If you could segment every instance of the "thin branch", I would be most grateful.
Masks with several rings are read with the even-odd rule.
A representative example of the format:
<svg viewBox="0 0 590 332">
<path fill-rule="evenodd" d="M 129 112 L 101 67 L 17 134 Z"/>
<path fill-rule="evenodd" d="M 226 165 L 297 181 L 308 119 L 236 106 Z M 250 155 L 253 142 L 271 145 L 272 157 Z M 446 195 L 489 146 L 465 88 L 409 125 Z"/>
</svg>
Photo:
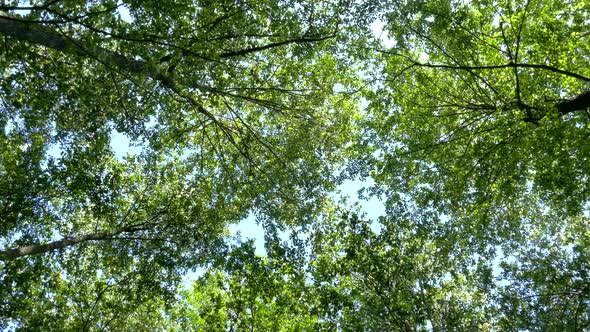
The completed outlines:
<svg viewBox="0 0 590 332">
<path fill-rule="evenodd" d="M 514 61 L 514 60 L 511 48 L 507 38 L 503 27 L 504 23 L 505 22 L 500 22 L 500 28 L 503 40 L 507 48 L 508 57 L 510 61 Z"/>
<path fill-rule="evenodd" d="M 520 68 L 525 68 L 542 69 L 561 74 L 567 76 L 575 78 L 586 82 L 590 82 L 590 78 L 583 75 L 571 72 L 557 68 L 552 66 L 541 64 L 535 64 L 517 63 L 509 62 L 508 64 L 496 65 L 468 66 L 463 66 L 442 64 L 422 63 L 411 59 L 409 56 L 382 51 L 396 56 L 400 56 L 405 58 L 409 61 L 415 66 L 431 68 L 449 69 L 458 70 L 485 70 L 502 69 L 515 67 Z"/>
<path fill-rule="evenodd" d="M 237 117 L 239 121 L 255 139 L 258 142 L 263 146 L 286 168 L 288 168 L 288 166 L 273 149 L 272 146 L 261 137 L 239 116 L 238 112 L 234 110 L 224 97 L 223 101 L 225 105 L 230 111 L 233 114 Z"/>
<path fill-rule="evenodd" d="M 260 46 L 252 47 L 240 50 L 222 53 L 218 55 L 221 58 L 228 58 L 237 56 L 241 56 L 262 51 L 265 50 L 282 46 L 290 44 L 309 43 L 319 42 L 325 40 L 329 39 L 334 37 L 336 33 L 333 33 L 332 35 L 314 38 L 296 38 L 283 41 L 279 42 L 272 43 Z"/>
<path fill-rule="evenodd" d="M 522 31 L 524 24 L 524 19 L 527 14 L 529 3 L 529 1 L 527 1 L 519 26 L 517 34 L 516 46 L 514 56 L 513 63 L 519 63 L 519 52 L 521 39 Z M 516 82 L 515 91 L 516 98 L 519 105 L 523 105 L 523 104 L 520 92 L 520 83 L 518 69 L 515 65 L 513 68 L 514 69 L 515 81 Z M 529 118 L 532 119 L 533 117 L 531 110 L 528 106 L 526 109 L 528 119 Z"/>
<path fill-rule="evenodd" d="M 514 57 L 514 62 L 518 64 L 518 58 L 520 45 L 521 39 L 522 31 L 524 24 L 524 20 L 527 14 L 528 9 L 530 2 L 531 1 L 527 1 L 525 5 L 525 8 L 523 13 L 521 19 L 519 27 L 517 34 L 517 39 L 515 52 Z"/>
</svg>

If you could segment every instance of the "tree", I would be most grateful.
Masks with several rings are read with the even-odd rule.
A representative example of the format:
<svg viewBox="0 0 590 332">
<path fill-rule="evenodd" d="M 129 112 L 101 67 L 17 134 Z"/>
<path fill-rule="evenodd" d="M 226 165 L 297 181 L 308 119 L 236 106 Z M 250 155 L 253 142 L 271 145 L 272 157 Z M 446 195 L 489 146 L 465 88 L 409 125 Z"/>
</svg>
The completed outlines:
<svg viewBox="0 0 590 332">
<path fill-rule="evenodd" d="M 224 238 L 227 224 L 236 223 L 253 211 L 275 225 L 298 224 L 320 212 L 329 191 L 335 187 L 334 171 L 345 160 L 347 140 L 355 135 L 356 103 L 347 97 L 354 91 L 357 78 L 339 68 L 352 62 L 342 56 L 343 30 L 354 28 L 347 13 L 347 1 L 330 3 L 275 1 L 87 1 L 30 1 L 25 4 L 17 1 L 0 4 L 0 32 L 4 38 L 0 56 L 1 142 L 0 176 L 0 272 L 0 324 L 26 329 L 113 329 L 128 323 L 127 314 L 149 312 L 157 297 L 168 303 L 184 270 L 213 261 L 225 255 Z M 111 139 L 114 130 L 129 137 L 142 153 L 116 158 Z"/>
<path fill-rule="evenodd" d="M 372 223 L 352 214 L 312 221 L 304 231 L 311 243 L 306 275 L 318 300 L 311 305 L 326 328 L 334 330 L 400 331 L 547 330 L 585 331 L 588 327 L 588 218 L 583 213 L 588 202 L 587 171 L 588 101 L 588 37 L 584 29 L 590 14 L 590 7 L 583 2 L 533 1 L 510 2 L 398 1 L 387 3 L 381 9 L 393 47 L 372 49 L 369 44 L 362 45 L 380 55 L 382 79 L 371 77 L 373 91 L 367 91 L 368 115 L 363 122 L 366 154 L 349 163 L 350 174 L 371 174 L 377 183 L 369 192 L 387 198 L 387 215 L 379 220 L 380 232 L 372 230 Z"/>
<path fill-rule="evenodd" d="M 453 331 L 493 330 L 492 316 L 488 306 L 492 294 L 486 289 L 493 281 L 487 277 L 488 268 L 482 261 L 478 262 L 453 250 L 452 244 L 440 243 L 424 232 L 409 218 L 381 219 L 381 230 L 376 232 L 370 224 L 375 223 L 362 218 L 353 213 L 345 213 L 341 218 L 332 220 L 335 224 L 328 223 L 315 230 L 312 240 L 312 252 L 310 264 L 310 271 L 326 320 L 331 320 L 340 329 L 346 331 Z"/>
<path fill-rule="evenodd" d="M 590 269 L 588 265 L 589 246 L 588 217 L 577 217 L 560 224 L 554 220 L 549 227 L 539 227 L 533 231 L 526 246 L 519 248 L 510 259 L 502 262 L 504 282 L 497 295 L 497 302 L 501 308 L 499 320 L 505 330 L 526 329 L 533 331 L 586 331 L 590 326 L 590 287 L 588 275 Z M 560 225 L 553 231 L 547 231 L 556 224 Z"/>
<path fill-rule="evenodd" d="M 454 253 L 472 258 L 471 269 L 481 264 L 504 273 L 505 278 L 493 277 L 486 294 L 499 311 L 487 309 L 495 328 L 509 330 L 585 330 L 587 322 L 588 297 L 584 280 L 588 268 L 582 262 L 586 246 L 583 239 L 588 230 L 585 214 L 590 196 L 587 184 L 589 151 L 587 141 L 590 116 L 588 49 L 587 21 L 590 16 L 590 7 L 582 1 L 524 1 L 504 2 L 410 1 L 387 7 L 383 15 L 391 46 L 376 49 L 382 60 L 382 76 L 369 96 L 372 118 L 368 119 L 367 142 L 375 150 L 372 160 L 367 160 L 362 172 L 371 173 L 377 184 L 371 192 L 386 197 L 389 219 L 396 221 L 395 216 L 405 216 L 439 248 L 452 248 Z M 567 240 L 562 239 L 562 229 L 576 229 Z"/>
<path fill-rule="evenodd" d="M 0 125 L 0 327 L 21 330 L 181 330 L 192 329 L 425 331 L 520 330 L 588 330 L 588 179 L 590 100 L 589 34 L 590 6 L 582 1 L 350 1 L 74 1 L 47 1 L 0 3 Z M 376 183 L 364 193 L 385 198 L 386 214 L 376 221 L 366 220 L 344 201 L 336 204 L 331 194 L 342 180 L 371 177 Z M 267 257 L 255 256 L 251 243 L 229 244 L 227 226 L 253 215 L 265 229 Z M 182 274 L 195 266 L 208 269 L 189 289 L 176 292 Z M 119 157 L 112 136 L 125 135 L 140 152 Z M 380 44 L 368 27 L 379 16 L 390 39 Z"/>
<path fill-rule="evenodd" d="M 579 1 L 518 1 L 506 3 L 493 1 L 464 4 L 452 1 L 411 1 L 385 13 L 393 46 L 379 51 L 384 62 L 382 84 L 371 105 L 376 120 L 370 124 L 380 143 L 372 143 L 384 153 L 372 166 L 378 181 L 390 185 L 392 192 L 399 191 L 410 194 L 422 206 L 431 205 L 451 216 L 460 216 L 467 233 L 507 238 L 517 236 L 513 231 L 528 213 L 529 207 L 541 204 L 569 215 L 580 213 L 588 201 L 588 189 L 586 185 L 588 149 L 584 143 L 588 133 L 589 105 L 587 87 L 590 70 L 587 59 L 589 48 L 585 25 L 590 9 L 587 4 Z"/>
</svg>

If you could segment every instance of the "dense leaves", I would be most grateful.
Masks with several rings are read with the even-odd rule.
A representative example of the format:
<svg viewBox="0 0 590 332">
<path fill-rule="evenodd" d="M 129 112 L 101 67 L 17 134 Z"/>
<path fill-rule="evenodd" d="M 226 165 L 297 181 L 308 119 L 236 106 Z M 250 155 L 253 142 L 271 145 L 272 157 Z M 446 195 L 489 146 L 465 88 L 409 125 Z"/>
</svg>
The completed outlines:
<svg viewBox="0 0 590 332">
<path fill-rule="evenodd" d="M 392 7 L 383 14 L 391 41 L 376 50 L 382 60 L 383 76 L 371 98 L 368 143 L 375 147 L 374 159 L 365 164 L 377 183 L 372 192 L 386 196 L 389 214 L 408 217 L 416 223 L 415 229 L 425 231 L 440 249 L 453 248 L 455 254 L 473 258 L 472 268 L 487 266 L 498 275 L 503 268 L 507 279 L 497 278 L 487 294 L 499 308 L 490 311 L 487 322 L 506 330 L 584 330 L 588 302 L 585 286 L 572 285 L 581 271 L 579 250 L 585 246 L 576 245 L 587 231 L 588 177 L 587 160 L 589 156 L 586 141 L 588 134 L 588 36 L 585 32 L 590 14 L 588 4 L 580 1 L 486 1 L 470 3 L 450 1 L 407 1 Z M 581 227 L 564 242 L 562 231 L 576 226 Z M 454 262 L 450 267 L 451 273 L 461 266 Z M 510 264 L 497 264 L 506 259 Z"/>
<path fill-rule="evenodd" d="M 238 222 L 253 212 L 278 227 L 303 223 L 319 212 L 335 182 L 335 170 L 343 164 L 349 138 L 354 136 L 357 103 L 346 98 L 357 81 L 353 74 L 336 75 L 347 60 L 339 52 L 347 22 L 346 3 L 236 2 L 232 1 L 176 2 L 30 2 L 1 3 L 0 30 L 4 39 L 0 58 L 2 142 L 0 201 L 2 248 L 0 273 L 3 323 L 27 329 L 119 329 L 131 312 L 150 311 L 156 297 L 169 304 L 184 270 L 223 258 L 226 248 L 223 239 L 229 224 Z M 120 158 L 113 135 L 128 137 L 139 152 Z"/>
<path fill-rule="evenodd" d="M 583 1 L 346 1 L 4 1 L 0 3 L 0 281 L 0 327 L 14 330 L 411 331 L 582 331 L 590 329 L 590 307 L 588 201 L 590 43 L 590 5 Z M 338 184 L 357 179 L 371 183 L 361 194 L 384 200 L 385 214 L 371 221 L 346 199 L 336 200 Z M 230 236 L 229 227 L 247 219 L 265 228 L 265 255 L 257 254 L 252 242 Z M 177 289 L 184 274 L 199 270 L 190 286 Z"/>
<path fill-rule="evenodd" d="M 301 331 L 312 330 L 322 325 L 317 316 L 310 310 L 313 306 L 313 289 L 307 284 L 301 269 L 286 261 L 256 257 L 251 241 L 235 246 L 222 269 L 208 271 L 194 282 L 191 289 L 183 291 L 181 303 L 172 311 L 173 326 L 182 330 L 229 330 L 236 331 L 245 330 L 268 331 Z"/>
<path fill-rule="evenodd" d="M 588 65 L 588 35 L 583 33 L 588 17 L 588 5 L 581 2 L 520 1 L 507 3 L 497 2 L 468 4 L 418 1 L 399 7 L 388 15 L 395 46 L 380 52 L 385 61 L 383 84 L 372 106 L 377 117 L 373 129 L 381 139 L 385 155 L 376 166 L 383 180 L 419 197 L 419 203 L 445 207 L 445 213 L 468 215 L 487 213 L 496 227 L 501 220 L 510 219 L 534 202 L 524 202 L 531 192 L 539 193 L 540 202 L 554 209 L 573 214 L 581 212 L 588 199 L 586 159 L 588 152 L 584 142 L 588 129 L 587 99 Z"/>
</svg>

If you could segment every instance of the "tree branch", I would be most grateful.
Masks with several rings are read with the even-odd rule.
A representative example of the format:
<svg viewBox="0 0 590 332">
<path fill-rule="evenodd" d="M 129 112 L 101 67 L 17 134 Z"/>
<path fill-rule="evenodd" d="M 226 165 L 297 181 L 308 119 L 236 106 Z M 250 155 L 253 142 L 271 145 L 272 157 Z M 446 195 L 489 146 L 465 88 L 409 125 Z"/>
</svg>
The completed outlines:
<svg viewBox="0 0 590 332">
<path fill-rule="evenodd" d="M 441 64 L 421 63 L 410 59 L 406 57 L 413 65 L 421 67 L 436 68 L 448 69 L 461 70 L 487 70 L 509 68 L 515 67 L 518 68 L 525 68 L 542 69 L 561 74 L 567 76 L 575 78 L 586 82 L 590 82 L 590 78 L 576 73 L 571 72 L 547 65 L 541 64 L 535 64 L 517 63 L 509 62 L 508 64 L 498 65 L 476 66 L 461 66 Z"/>
<path fill-rule="evenodd" d="M 467 66 L 440 64 L 424 63 L 414 60 L 410 56 L 385 50 L 377 50 L 378 52 L 389 55 L 402 57 L 412 64 L 403 70 L 406 70 L 416 66 L 417 67 L 437 68 L 459 70 L 488 70 L 510 68 L 514 67 L 519 68 L 525 68 L 542 69 L 578 79 L 586 82 L 590 82 L 590 78 L 583 75 L 564 70 L 551 66 L 543 64 L 531 64 L 510 62 L 506 64 L 498 65 Z"/>
<path fill-rule="evenodd" d="M 7 258 L 12 259 L 25 256 L 41 254 L 56 250 L 65 248 L 79 243 L 96 240 L 102 240 L 109 239 L 120 232 L 114 233 L 99 232 L 97 233 L 86 234 L 79 236 L 70 238 L 66 238 L 44 244 L 30 245 L 17 248 L 4 250 L 0 251 L 0 258 Z"/>
<path fill-rule="evenodd" d="M 187 96 L 181 89 L 180 85 L 166 72 L 161 70 L 145 61 L 130 59 L 119 53 L 98 47 L 90 47 L 84 46 L 82 42 L 67 37 L 55 31 L 34 23 L 12 18 L 4 14 L 0 14 L 0 33 L 9 36 L 14 37 L 20 40 L 29 42 L 69 54 L 86 58 L 96 59 L 108 67 L 113 67 L 132 74 L 145 75 L 161 83 L 165 87 L 186 98 Z M 198 111 L 217 123 L 217 119 L 193 98 L 189 98 Z M 196 85 L 195 87 L 202 90 L 209 91 L 210 89 L 203 85 Z"/>
<path fill-rule="evenodd" d="M 590 108 L 590 91 L 586 91 L 572 99 L 560 102 L 556 105 L 558 110 L 560 114 L 565 115 L 577 111 L 582 111 Z"/>
<path fill-rule="evenodd" d="M 157 81 L 193 106 L 196 111 L 204 115 L 220 128 L 233 145 L 237 146 L 228 128 L 210 112 L 190 93 L 167 72 L 145 61 L 131 59 L 119 53 L 102 48 L 85 46 L 82 42 L 71 38 L 39 24 L 8 16 L 0 13 L 0 33 L 13 37 L 19 40 L 29 42 L 69 54 L 85 58 L 94 59 L 111 68 L 117 68 L 122 71 L 137 75 L 144 75 Z M 247 54 L 291 43 L 320 41 L 333 36 L 326 36 L 317 38 L 299 38 L 234 52 L 223 53 L 220 57 L 228 57 Z M 215 91 L 208 86 L 196 83 L 191 86 L 203 91 L 212 92 Z"/>
<path fill-rule="evenodd" d="M 66 248 L 83 242 L 99 240 L 105 240 L 128 239 L 127 237 L 123 238 L 117 236 L 124 233 L 131 233 L 147 229 L 141 225 L 130 225 L 113 232 L 100 232 L 84 234 L 79 236 L 71 237 L 66 237 L 60 240 L 55 241 L 43 244 L 30 245 L 12 249 L 0 250 L 0 259 L 5 258 L 13 259 L 20 257 L 46 253 L 52 251 Z"/>
<path fill-rule="evenodd" d="M 161 81 L 165 81 L 170 79 L 156 69 L 150 67 L 144 62 L 136 60 L 131 60 L 118 53 L 101 48 L 94 48 L 84 47 L 82 43 L 65 37 L 58 33 L 50 29 L 40 26 L 36 23 L 32 23 L 12 18 L 4 15 L 0 15 L 0 32 L 8 36 L 14 37 L 20 40 L 29 42 L 66 53 L 79 56 L 96 58 L 106 64 L 130 72 L 137 74 L 146 74 L 156 80 Z"/>
<path fill-rule="evenodd" d="M 285 45 L 296 43 L 310 43 L 322 41 L 330 38 L 334 37 L 335 33 L 332 35 L 314 38 L 298 38 L 286 40 L 279 42 L 272 43 L 265 45 L 248 48 L 236 51 L 227 52 L 219 54 L 219 58 L 228 58 L 230 57 L 247 55 L 248 54 L 262 51 L 268 49 L 274 48 Z"/>
</svg>

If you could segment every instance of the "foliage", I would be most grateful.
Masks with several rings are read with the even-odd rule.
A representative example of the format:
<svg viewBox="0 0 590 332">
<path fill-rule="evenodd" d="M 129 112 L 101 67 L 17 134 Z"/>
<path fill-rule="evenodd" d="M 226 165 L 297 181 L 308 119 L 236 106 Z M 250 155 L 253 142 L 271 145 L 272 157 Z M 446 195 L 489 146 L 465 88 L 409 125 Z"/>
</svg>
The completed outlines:
<svg viewBox="0 0 590 332">
<path fill-rule="evenodd" d="M 582 331 L 590 329 L 588 201 L 590 104 L 589 37 L 590 5 L 583 1 L 531 0 L 508 1 L 293 1 L 161 1 L 5 1 L 0 3 L 0 174 L 0 328 L 17 330 L 410 331 Z M 359 179 L 375 182 L 361 194 L 382 198 L 387 212 L 376 220 L 367 220 L 352 203 L 334 201 L 339 183 Z M 266 255 L 257 255 L 251 241 L 232 241 L 227 227 L 251 217 L 265 229 Z M 183 275 L 194 269 L 203 271 L 188 288 L 177 290 Z M 134 151 L 122 157 L 114 137 L 127 137 Z M 383 25 L 385 40 L 370 30 Z"/>
<path fill-rule="evenodd" d="M 584 331 L 590 327 L 589 309 L 590 309 L 588 250 L 589 233 L 587 217 L 571 218 L 565 224 L 553 220 L 545 230 L 539 227 L 531 231 L 530 242 L 518 250 L 511 259 L 503 262 L 504 277 L 508 282 L 499 292 L 499 303 L 502 307 L 502 327 L 508 330 L 528 329 L 532 331 Z M 552 231 L 546 231 L 550 227 L 557 227 Z"/>
<path fill-rule="evenodd" d="M 489 298 L 486 288 L 492 280 L 481 282 L 487 270 L 484 262 L 478 262 L 436 242 L 425 234 L 415 234 L 416 227 L 409 219 L 381 220 L 382 226 L 380 231 L 375 230 L 375 223 L 363 219 L 355 214 L 341 216 L 333 225 L 315 231 L 314 248 L 311 264 L 311 274 L 316 286 L 323 294 L 322 301 L 327 301 L 332 309 L 329 314 L 343 331 L 426 331 L 430 329 L 441 331 L 456 331 L 489 330 L 490 315 L 486 312 Z M 474 270 L 467 269 L 474 264 L 479 267 Z"/>
<path fill-rule="evenodd" d="M 583 33 L 590 8 L 583 2 L 542 1 L 488 2 L 465 4 L 448 1 L 411 1 L 387 14 L 395 46 L 380 53 L 385 62 L 382 89 L 375 95 L 372 109 L 376 118 L 372 126 L 385 155 L 375 165 L 377 178 L 393 188 L 412 195 L 420 205 L 431 205 L 449 214 L 469 218 L 471 224 L 483 224 L 507 238 L 518 215 L 522 215 L 529 205 L 543 204 L 566 214 L 580 213 L 588 199 L 588 189 L 585 184 L 588 171 L 584 162 L 589 153 L 584 142 L 588 130 L 587 97 L 586 89 L 590 74 L 585 64 L 588 53 L 588 35 Z M 539 193 L 538 202 L 526 201 L 532 193 Z"/>
<path fill-rule="evenodd" d="M 300 224 L 320 212 L 329 191 L 336 186 L 334 171 L 345 161 L 349 139 L 357 134 L 352 122 L 357 116 L 357 103 L 345 97 L 354 89 L 358 78 L 339 69 L 351 63 L 339 50 L 347 28 L 351 28 L 345 2 L 328 3 L 276 1 L 120 1 L 32 1 L 25 3 L 1 3 L 0 30 L 4 38 L 0 61 L 1 121 L 0 197 L 2 250 L 0 254 L 0 314 L 3 324 L 24 329 L 118 329 L 131 313 L 148 312 L 160 302 L 170 304 L 180 278 L 187 269 L 217 261 L 226 254 L 226 227 L 256 213 L 277 227 Z M 119 158 L 113 150 L 112 133 L 128 137 L 140 153 Z"/>
<path fill-rule="evenodd" d="M 477 301 L 469 303 L 498 330 L 585 330 L 588 301 L 584 279 L 586 268 L 581 262 L 585 246 L 581 244 L 587 231 L 586 214 L 589 197 L 587 179 L 589 99 L 588 36 L 585 32 L 590 12 L 588 4 L 578 1 L 525 1 L 508 2 L 408 1 L 390 7 L 382 14 L 388 25 L 389 47 L 382 46 L 376 50 L 382 60 L 382 79 L 375 84 L 375 92 L 369 95 L 371 118 L 367 122 L 367 143 L 374 147 L 373 159 L 365 161 L 363 173 L 371 173 L 377 184 L 371 192 L 386 197 L 389 216 L 405 216 L 415 224 L 414 230 L 428 235 L 437 248 L 475 259 L 470 268 L 477 268 L 481 264 L 496 271 L 486 297 L 499 308 L 479 309 Z M 578 228 L 566 240 L 561 237 L 564 229 Z M 451 274 L 462 264 L 452 263 L 449 270 Z M 460 319 L 466 322 L 470 314 Z"/>
<path fill-rule="evenodd" d="M 208 271 L 194 281 L 191 288 L 183 291 L 181 302 L 171 313 L 175 328 L 184 331 L 190 330 L 237 331 L 245 330 L 266 331 L 305 331 L 313 329 L 321 324 L 317 316 L 310 311 L 313 299 L 308 292 L 312 290 L 305 280 L 301 267 L 295 266 L 287 260 L 263 258 L 255 255 L 252 241 L 235 245 L 222 268 Z"/>
</svg>

